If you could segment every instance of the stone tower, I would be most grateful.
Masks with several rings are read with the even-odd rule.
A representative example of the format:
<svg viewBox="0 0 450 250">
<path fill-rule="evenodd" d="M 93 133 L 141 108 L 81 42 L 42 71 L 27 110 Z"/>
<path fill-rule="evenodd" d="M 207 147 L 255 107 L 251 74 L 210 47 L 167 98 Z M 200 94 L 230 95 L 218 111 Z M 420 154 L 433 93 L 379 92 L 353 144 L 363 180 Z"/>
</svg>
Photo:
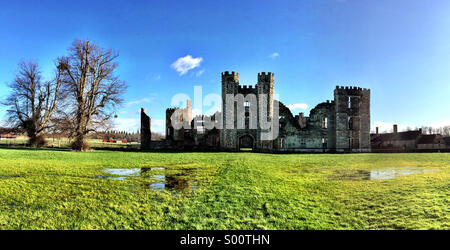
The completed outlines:
<svg viewBox="0 0 450 250">
<path fill-rule="evenodd" d="M 259 115 L 259 102 L 260 98 L 265 98 L 267 107 L 266 112 L 266 120 L 270 122 L 274 114 L 273 109 L 274 98 L 273 100 L 274 86 L 274 74 L 269 72 L 267 74 L 264 72 L 258 74 L 257 83 L 254 87 L 245 85 L 241 86 L 239 83 L 239 74 L 234 72 L 230 73 L 227 71 L 222 73 L 222 119 L 223 128 L 220 132 L 220 139 L 221 147 L 231 150 L 238 150 L 241 144 L 252 144 L 254 149 L 271 149 L 273 145 L 273 141 L 260 141 L 261 129 Z M 237 103 L 235 99 L 232 108 L 227 107 L 227 95 L 230 95 L 235 98 L 239 93 L 243 95 L 244 99 L 250 94 L 254 94 L 256 97 L 256 103 L 249 105 L 256 105 L 256 114 L 250 113 L 251 107 L 247 106 L 245 108 L 245 117 L 241 119 L 245 120 L 245 129 L 238 129 L 238 122 L 240 118 L 237 117 Z M 251 127 L 249 122 L 254 115 L 256 118 L 256 129 Z"/>
<path fill-rule="evenodd" d="M 269 73 L 261 72 L 263 73 L 258 73 L 258 82 L 256 88 L 257 86 L 258 99 L 258 101 L 261 95 L 261 94 L 265 94 L 267 99 L 267 110 L 268 114 L 267 114 L 269 119 L 272 119 L 273 115 L 273 104 L 274 98 L 273 100 L 274 88 L 274 73 L 268 72 Z"/>
<path fill-rule="evenodd" d="M 141 144 L 140 148 L 143 149 L 150 149 L 151 147 L 151 119 L 145 112 L 144 108 L 141 108 L 141 125 L 140 132 L 141 140 Z"/>
<path fill-rule="evenodd" d="M 230 73 L 228 71 L 221 73 L 222 79 L 221 78 L 222 83 L 222 124 L 223 128 L 220 131 L 220 141 L 221 147 L 231 149 L 235 148 L 236 142 L 236 115 L 234 111 L 226 109 L 226 98 L 227 94 L 232 94 L 233 96 L 237 94 L 239 86 L 239 74 L 235 72 Z M 227 124 L 227 118 L 233 118 L 234 124 Z M 227 128 L 227 126 L 231 126 L 234 128 Z M 233 109 L 236 110 L 236 108 Z"/>
<path fill-rule="evenodd" d="M 274 115 L 273 104 L 274 106 L 274 96 L 273 98 L 274 90 L 274 73 L 269 72 L 267 73 L 263 72 L 258 74 L 258 82 L 256 86 L 257 92 L 258 104 L 262 97 L 266 99 L 267 107 L 266 106 L 267 117 L 262 117 L 268 122 L 272 120 Z M 270 128 L 263 131 L 260 128 L 260 119 L 259 114 L 260 116 L 259 104 L 258 106 L 258 128 L 256 137 L 258 138 L 257 143 L 257 148 L 261 150 L 269 150 L 273 148 L 273 141 L 263 140 L 259 140 L 262 138 L 261 131 L 266 133 L 270 132 Z"/>
<path fill-rule="evenodd" d="M 337 86 L 334 92 L 336 119 L 336 150 L 339 152 L 370 152 L 371 148 L 370 139 L 370 90 L 356 87 L 341 87 Z"/>
</svg>

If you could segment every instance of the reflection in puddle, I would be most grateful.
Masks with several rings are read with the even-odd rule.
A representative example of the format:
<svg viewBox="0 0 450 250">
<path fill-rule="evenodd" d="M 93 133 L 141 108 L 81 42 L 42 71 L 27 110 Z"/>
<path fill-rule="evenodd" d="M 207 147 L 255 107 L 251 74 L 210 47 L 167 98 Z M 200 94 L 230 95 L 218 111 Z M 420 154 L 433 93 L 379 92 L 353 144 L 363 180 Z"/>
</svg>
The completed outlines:
<svg viewBox="0 0 450 250">
<path fill-rule="evenodd" d="M 142 184 L 142 187 L 146 189 L 157 190 L 166 190 L 187 191 L 194 190 L 198 188 L 198 185 L 194 185 L 192 180 L 187 179 L 185 179 L 189 177 L 185 175 L 156 175 L 151 179 L 158 180 L 158 182 L 149 184 Z"/>
<path fill-rule="evenodd" d="M 391 169 L 387 171 L 383 170 L 382 171 L 378 170 L 375 170 L 371 171 L 371 179 L 378 180 L 390 179 L 398 177 L 404 175 L 416 174 L 416 173 L 420 174 L 436 172 L 438 171 L 435 169 L 426 169 L 414 167 L 402 167 L 404 168 L 395 169 Z"/>
<path fill-rule="evenodd" d="M 137 177 L 145 179 L 150 179 L 158 182 L 153 183 L 144 183 L 140 185 L 145 189 L 158 190 L 169 190 L 186 191 L 198 189 L 198 185 L 194 185 L 191 176 L 194 169 L 185 168 L 181 169 L 173 169 L 178 173 L 174 174 L 168 173 L 165 168 L 161 167 L 146 167 L 144 168 L 121 169 L 115 168 L 111 168 L 103 170 L 105 173 L 119 176 L 96 176 L 95 178 L 111 179 L 120 180 L 125 180 L 131 177 Z M 162 170 L 165 173 L 161 173 Z"/>
<path fill-rule="evenodd" d="M 161 182 L 157 182 L 159 183 L 153 183 L 151 184 L 147 187 L 148 186 L 144 184 L 143 186 L 144 188 L 149 188 L 153 190 L 164 190 L 165 188 L 165 184 Z"/>
<path fill-rule="evenodd" d="M 340 170 L 336 171 L 334 175 L 329 179 L 338 180 L 383 180 L 392 179 L 404 175 L 419 174 L 436 172 L 439 170 L 433 169 L 426 169 L 419 167 L 397 167 L 395 168 L 390 168 L 371 170 Z"/>
<path fill-rule="evenodd" d="M 153 175 L 152 179 L 157 180 L 164 180 L 165 179 L 165 175 Z"/>
<path fill-rule="evenodd" d="M 95 176 L 94 179 L 109 179 L 120 180 L 124 180 L 127 178 L 123 177 L 107 176 Z"/>
<path fill-rule="evenodd" d="M 139 168 L 126 169 L 122 169 L 108 168 L 110 169 L 105 169 L 104 172 L 108 174 L 116 175 L 131 176 L 136 176 L 140 174 L 141 169 Z"/>
</svg>

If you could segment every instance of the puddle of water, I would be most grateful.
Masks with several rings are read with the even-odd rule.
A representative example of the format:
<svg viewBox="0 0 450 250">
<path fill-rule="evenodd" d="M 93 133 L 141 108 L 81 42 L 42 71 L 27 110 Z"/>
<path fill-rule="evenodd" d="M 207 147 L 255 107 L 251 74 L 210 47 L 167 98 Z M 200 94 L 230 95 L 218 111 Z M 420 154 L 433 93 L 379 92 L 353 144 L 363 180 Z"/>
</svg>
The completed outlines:
<svg viewBox="0 0 450 250">
<path fill-rule="evenodd" d="M 147 174 L 152 171 L 157 170 L 165 170 L 165 168 L 161 167 L 145 167 L 143 168 L 135 168 L 127 169 L 113 168 L 109 168 L 102 171 L 106 173 L 108 173 L 106 174 L 125 176 L 143 176 Z"/>
<path fill-rule="evenodd" d="M 109 179 L 120 180 L 124 180 L 127 178 L 123 177 L 107 176 L 95 176 L 94 179 Z"/>
<path fill-rule="evenodd" d="M 160 190 L 160 191 L 165 189 L 165 184 L 161 182 L 157 182 L 159 183 L 153 183 L 148 186 L 148 188 L 152 189 L 153 190 Z"/>
<path fill-rule="evenodd" d="M 165 180 L 165 175 L 153 175 L 152 179 L 157 180 Z"/>
<path fill-rule="evenodd" d="M 107 169 L 103 170 L 105 173 L 114 175 L 131 176 L 139 176 L 141 171 L 141 169 L 140 168 L 124 169 L 112 168 Z"/>
<path fill-rule="evenodd" d="M 171 190 L 180 191 L 189 191 L 193 190 L 198 189 L 198 185 L 194 185 L 192 180 L 186 179 L 184 179 L 188 176 L 178 175 L 154 175 L 156 176 L 152 179 L 159 181 L 158 182 L 149 184 L 142 184 L 142 187 L 146 189 L 155 190 L 164 190 L 173 191 Z"/>
<path fill-rule="evenodd" d="M 396 167 L 394 168 L 389 168 L 370 170 L 342 170 L 336 171 L 334 175 L 330 177 L 330 179 L 337 180 L 356 180 L 354 181 L 363 180 L 386 180 L 396 178 L 403 175 L 420 174 L 436 172 L 439 170 L 433 169 L 425 169 L 421 167 Z"/>
<path fill-rule="evenodd" d="M 437 172 L 437 170 L 435 169 L 426 169 L 414 167 L 410 168 L 409 167 L 405 167 L 403 168 L 398 169 L 380 170 L 372 170 L 370 174 L 370 179 L 377 180 L 381 180 L 392 179 L 401 176 L 405 175 L 418 174 Z"/>
<path fill-rule="evenodd" d="M 194 169 L 183 168 L 181 169 L 173 169 L 179 173 L 175 174 L 170 174 L 164 170 L 167 170 L 162 167 L 147 167 L 143 168 L 137 168 L 127 169 L 111 168 L 103 170 L 106 173 L 113 175 L 119 175 L 117 176 L 97 176 L 94 178 L 112 179 L 121 180 L 125 180 L 130 177 L 149 178 L 158 182 L 146 184 L 148 183 L 141 184 L 142 187 L 146 189 L 157 190 L 170 190 L 183 191 L 194 190 L 198 188 L 198 185 L 194 185 L 191 179 L 189 179 L 189 175 L 191 175 Z M 164 173 L 158 172 L 159 171 L 164 171 Z M 152 172 L 155 171 L 156 173 Z"/>
</svg>

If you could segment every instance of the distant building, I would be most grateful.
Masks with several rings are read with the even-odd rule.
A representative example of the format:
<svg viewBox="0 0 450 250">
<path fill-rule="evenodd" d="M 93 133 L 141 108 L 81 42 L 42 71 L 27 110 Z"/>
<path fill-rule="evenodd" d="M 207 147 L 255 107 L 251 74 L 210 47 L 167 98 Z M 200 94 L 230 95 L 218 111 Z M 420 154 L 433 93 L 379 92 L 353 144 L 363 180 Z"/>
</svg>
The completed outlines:
<svg viewBox="0 0 450 250">
<path fill-rule="evenodd" d="M 9 139 L 16 139 L 17 137 L 15 134 L 11 133 L 2 133 L 4 134 L 0 134 L 0 140 Z"/>
<path fill-rule="evenodd" d="M 446 148 L 446 149 L 450 149 L 450 137 L 445 137 L 443 138 Z"/>
<path fill-rule="evenodd" d="M 378 128 L 376 128 L 376 133 L 371 135 L 371 142 L 372 152 L 385 152 L 394 151 L 396 152 L 401 151 L 405 152 L 410 151 L 433 150 L 439 150 L 447 148 L 446 144 L 446 140 L 442 136 L 438 134 L 426 135 L 422 133 L 422 129 L 412 131 L 398 132 L 398 126 L 394 124 L 393 129 L 393 133 L 384 133 L 382 134 L 378 133 Z"/>
<path fill-rule="evenodd" d="M 434 134 L 430 135 L 421 135 L 419 139 L 418 138 L 417 147 L 419 149 L 445 149 L 446 147 L 445 141 L 443 137 L 441 135 L 437 134 Z"/>
</svg>

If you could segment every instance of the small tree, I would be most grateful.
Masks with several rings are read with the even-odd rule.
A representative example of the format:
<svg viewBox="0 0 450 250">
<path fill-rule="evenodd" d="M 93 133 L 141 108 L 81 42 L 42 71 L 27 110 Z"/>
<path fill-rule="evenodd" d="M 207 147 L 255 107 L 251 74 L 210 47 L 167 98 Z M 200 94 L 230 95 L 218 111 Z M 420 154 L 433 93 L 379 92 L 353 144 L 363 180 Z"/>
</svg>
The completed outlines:
<svg viewBox="0 0 450 250">
<path fill-rule="evenodd" d="M 89 149 L 88 145 L 85 141 L 85 137 L 88 133 L 104 127 L 109 124 L 115 109 L 122 101 L 121 95 L 126 91 L 126 85 L 114 74 L 118 64 L 113 61 L 119 56 L 111 50 L 106 50 L 99 47 L 87 40 L 81 41 L 76 39 L 69 50 L 70 56 L 61 58 L 60 59 L 61 64 L 65 65 L 66 69 L 63 74 L 64 88 L 64 92 L 67 96 L 67 104 L 64 112 L 71 122 L 71 128 L 74 139 L 72 146 L 73 150 L 83 151 Z"/>
<path fill-rule="evenodd" d="M 30 145 L 37 147 L 41 146 L 45 143 L 45 139 L 43 135 L 44 130 L 50 127 L 52 117 L 56 108 L 59 97 L 59 93 L 61 86 L 61 67 L 58 66 L 57 74 L 54 80 L 43 82 L 38 63 L 21 61 L 19 64 L 19 70 L 13 82 L 9 86 L 11 93 L 6 99 L 3 104 L 9 107 L 7 111 L 8 121 L 14 128 L 24 130 L 29 138 Z"/>
</svg>

